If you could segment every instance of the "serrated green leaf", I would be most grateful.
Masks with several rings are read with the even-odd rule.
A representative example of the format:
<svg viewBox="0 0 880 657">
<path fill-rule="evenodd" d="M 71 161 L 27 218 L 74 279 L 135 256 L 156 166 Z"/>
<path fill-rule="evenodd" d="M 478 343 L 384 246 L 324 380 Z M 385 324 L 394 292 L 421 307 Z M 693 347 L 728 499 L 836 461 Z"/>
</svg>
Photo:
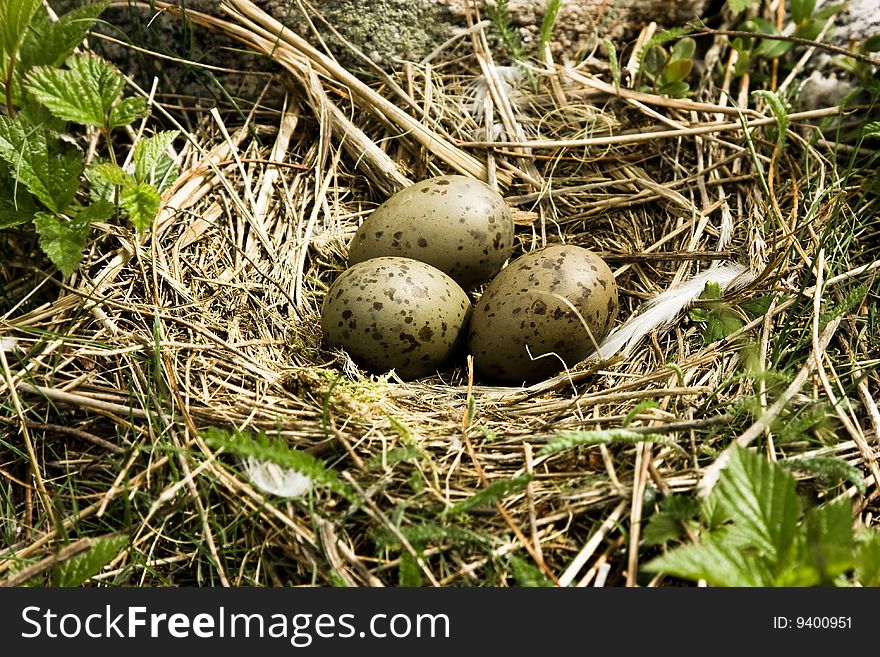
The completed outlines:
<svg viewBox="0 0 880 657">
<path fill-rule="evenodd" d="M 745 9 L 751 6 L 758 4 L 761 0 L 728 0 L 728 7 L 733 14 L 737 14 L 741 12 Z"/>
<path fill-rule="evenodd" d="M 762 317 L 768 312 L 773 299 L 772 295 L 766 295 L 764 296 L 757 297 L 741 302 L 739 306 L 751 320 Z"/>
<path fill-rule="evenodd" d="M 537 456 L 544 456 L 584 446 L 622 442 L 636 443 L 641 442 L 654 442 L 664 444 L 675 444 L 673 440 L 666 436 L 655 434 L 644 434 L 624 429 L 611 429 L 607 430 L 581 431 L 564 432 L 555 436 L 543 447 L 537 452 Z"/>
<path fill-rule="evenodd" d="M 681 546 L 651 561 L 642 568 L 647 572 L 661 572 L 678 577 L 695 581 L 701 579 L 714 586 L 729 587 L 763 587 L 771 585 L 773 579 L 764 562 L 755 555 L 708 537 L 698 544 Z"/>
<path fill-rule="evenodd" d="M 865 587 L 880 587 L 880 534 L 875 529 L 871 534 L 861 537 L 857 548 L 857 558 L 856 573 L 860 584 Z"/>
<path fill-rule="evenodd" d="M 126 212 L 138 232 L 146 231 L 151 225 L 159 209 L 161 198 L 156 188 L 147 183 L 139 183 L 123 188 L 120 194 L 120 205 Z"/>
<path fill-rule="evenodd" d="M 670 541 L 679 539 L 683 536 L 684 531 L 679 520 L 668 513 L 659 512 L 652 515 L 649 519 L 643 531 L 643 538 L 645 545 L 651 546 L 660 545 L 664 545 Z"/>
<path fill-rule="evenodd" d="M 0 37 L 2 37 L 2 53 L 0 53 L 0 61 L 5 61 L 18 50 L 19 46 L 34 15 L 41 4 L 41 0 L 0 0 Z"/>
<path fill-rule="evenodd" d="M 12 227 L 32 220 L 37 209 L 35 204 L 29 192 L 25 188 L 16 186 L 12 181 L 0 179 L 0 229 Z"/>
<path fill-rule="evenodd" d="M 357 498 L 349 486 L 338 479 L 336 472 L 329 468 L 320 460 L 308 453 L 291 447 L 280 440 L 273 440 L 264 433 L 250 434 L 240 431 L 209 428 L 202 432 L 205 442 L 214 449 L 223 449 L 228 452 L 243 457 L 250 457 L 275 463 L 284 468 L 294 470 L 310 478 L 314 484 L 327 488 L 352 502 L 356 502 Z"/>
<path fill-rule="evenodd" d="M 793 566 L 777 576 L 777 584 L 781 586 L 830 586 L 841 575 L 851 570 L 855 565 L 856 556 L 851 505 L 849 501 L 845 499 L 817 508 L 807 510 L 805 523 L 800 527 L 797 558 Z"/>
<path fill-rule="evenodd" d="M 22 68 L 26 70 L 34 66 L 60 66 L 64 61 L 83 40 L 100 15 L 109 7 L 110 2 L 93 2 L 74 9 L 59 17 L 57 21 L 52 22 L 46 12 L 37 12 L 34 17 L 21 44 L 21 56 Z"/>
<path fill-rule="evenodd" d="M 140 97 L 129 97 L 122 100 L 111 108 L 108 125 L 111 129 L 129 124 L 147 115 L 148 113 L 148 107 L 146 101 Z"/>
<path fill-rule="evenodd" d="M 135 178 L 140 182 L 148 182 L 161 190 L 163 185 L 170 185 L 169 173 L 174 165 L 173 159 L 166 152 L 178 135 L 179 131 L 162 131 L 151 137 L 139 141 L 135 147 L 134 152 Z"/>
<path fill-rule="evenodd" d="M 797 24 L 799 24 L 811 17 L 816 4 L 816 0 L 791 0 L 790 10 L 793 21 Z"/>
<path fill-rule="evenodd" d="M 63 212 L 73 199 L 79 186 L 79 178 L 83 169 L 82 156 L 78 149 L 49 135 L 45 129 L 28 125 L 20 112 L 14 119 L 0 115 L 0 156 L 9 166 L 11 175 L 49 209 L 55 212 Z"/>
<path fill-rule="evenodd" d="M 475 508 L 490 505 L 498 502 L 508 495 L 519 491 L 526 487 L 532 479 L 532 475 L 522 475 L 517 477 L 495 481 L 468 498 L 444 510 L 441 514 L 445 516 L 461 514 Z"/>
<path fill-rule="evenodd" d="M 56 215 L 43 212 L 37 212 L 34 217 L 34 222 L 39 238 L 39 242 L 42 249 L 62 273 L 66 277 L 75 271 L 83 257 L 82 252 L 85 247 L 91 228 L 88 217 L 76 217 L 69 219 Z"/>
<path fill-rule="evenodd" d="M 873 122 L 866 123 L 863 129 L 863 137 L 867 139 L 868 138 L 873 138 L 880 137 L 880 121 L 875 121 Z"/>
<path fill-rule="evenodd" d="M 59 69 L 47 66 L 35 67 L 26 77 L 25 88 L 55 116 L 61 119 L 103 128 L 109 122 L 111 109 L 116 101 L 124 85 L 124 79 L 115 67 L 107 61 L 92 55 L 73 55 L 66 60 L 67 69 Z"/>
<path fill-rule="evenodd" d="M 111 162 L 98 162 L 89 167 L 87 174 L 90 181 L 97 179 L 111 185 L 120 186 L 127 186 L 135 183 L 134 178 L 119 166 Z"/>
<path fill-rule="evenodd" d="M 733 451 L 728 465 L 722 472 L 717 486 L 719 501 L 731 519 L 739 537 L 755 547 L 759 553 L 778 569 L 782 568 L 791 560 L 801 507 L 793 477 L 776 464 L 757 454 L 736 446 Z"/>
<path fill-rule="evenodd" d="M 56 572 L 56 585 L 60 587 L 78 587 L 87 580 L 97 574 L 121 552 L 130 541 L 127 535 L 113 535 L 93 539 L 92 544 L 88 550 L 58 564 Z"/>
<path fill-rule="evenodd" d="M 542 587 L 553 587 L 553 584 L 542 571 L 533 564 L 515 555 L 510 555 L 509 559 L 509 563 L 514 579 L 519 587 L 527 587 L 531 588 Z"/>
</svg>

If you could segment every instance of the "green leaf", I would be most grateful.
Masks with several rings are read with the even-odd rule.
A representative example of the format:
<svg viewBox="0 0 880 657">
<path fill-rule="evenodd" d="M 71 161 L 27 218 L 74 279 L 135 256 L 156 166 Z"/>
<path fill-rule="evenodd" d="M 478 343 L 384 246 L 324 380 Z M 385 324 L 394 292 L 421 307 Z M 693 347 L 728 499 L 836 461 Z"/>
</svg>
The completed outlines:
<svg viewBox="0 0 880 657">
<path fill-rule="evenodd" d="M 745 9 L 751 6 L 758 4 L 761 0 L 728 0 L 728 6 L 731 12 L 735 15 L 741 12 Z"/>
<path fill-rule="evenodd" d="M 796 37 L 809 40 L 815 40 L 821 32 L 821 31 L 824 26 L 824 20 L 809 20 L 799 25 L 793 34 Z"/>
<path fill-rule="evenodd" d="M 498 502 L 508 495 L 523 489 L 533 479 L 532 475 L 522 475 L 517 477 L 495 481 L 468 498 L 444 510 L 440 515 L 455 515 L 463 513 L 477 507 L 487 506 Z"/>
<path fill-rule="evenodd" d="M 705 344 L 710 344 L 716 341 L 726 338 L 742 328 L 745 324 L 738 315 L 726 306 L 722 306 L 712 309 L 708 317 L 706 325 L 703 334 L 703 339 Z"/>
<path fill-rule="evenodd" d="M 754 56 L 761 56 L 769 59 L 773 59 L 781 57 L 791 49 L 794 44 L 790 41 L 771 39 L 763 39 L 758 47 L 754 51 Z"/>
<path fill-rule="evenodd" d="M 106 221 L 112 217 L 115 211 L 115 207 L 113 203 L 106 201 L 97 201 L 80 209 L 76 216 L 77 218 L 90 223 Z"/>
<path fill-rule="evenodd" d="M 760 97 L 766 100 L 774 115 L 777 125 L 776 146 L 780 151 L 784 150 L 789 122 L 789 114 L 782 101 L 777 94 L 768 90 L 755 90 L 751 95 Z"/>
<path fill-rule="evenodd" d="M 624 429 L 611 429 L 607 430 L 581 431 L 564 432 L 555 436 L 543 447 L 536 453 L 539 457 L 573 449 L 577 447 L 620 442 L 636 443 L 641 442 L 652 442 L 664 444 L 675 444 L 673 440 L 666 436 L 655 434 L 644 434 Z"/>
<path fill-rule="evenodd" d="M 800 531 L 797 559 L 793 567 L 776 578 L 780 586 L 831 586 L 839 576 L 851 570 L 855 564 L 855 547 L 852 512 L 849 500 L 844 499 L 818 508 L 809 509 L 806 515 L 806 520 Z"/>
<path fill-rule="evenodd" d="M 673 48 L 670 57 L 670 61 L 691 60 L 695 54 L 696 42 L 692 37 L 685 37 L 678 41 Z"/>
<path fill-rule="evenodd" d="M 880 137 L 880 121 L 875 121 L 873 122 L 866 123 L 863 129 L 863 136 L 865 139 L 869 138 L 873 138 Z"/>
<path fill-rule="evenodd" d="M 606 38 L 602 41 L 608 53 L 609 66 L 614 86 L 619 89 L 621 79 L 619 61 L 618 61 L 616 49 L 610 39 Z"/>
<path fill-rule="evenodd" d="M 654 80 L 661 74 L 666 64 L 668 57 L 666 52 L 660 45 L 656 45 L 647 50 L 641 66 L 642 71 L 649 79 Z"/>
<path fill-rule="evenodd" d="M 672 540 L 680 538 L 684 533 L 681 522 L 687 522 L 696 517 L 700 510 L 700 501 L 692 497 L 677 494 L 668 496 L 660 502 L 658 512 L 651 516 L 645 528 L 644 537 L 646 545 L 662 545 Z"/>
<path fill-rule="evenodd" d="M 41 0 L 0 0 L 0 34 L 2 50 L 0 54 L 0 61 L 5 62 L 18 50 L 20 43 L 26 32 L 34 15 L 41 4 Z"/>
<path fill-rule="evenodd" d="M 801 458 L 791 458 L 778 462 L 781 466 L 787 469 L 818 474 L 822 477 L 834 481 L 846 481 L 852 484 L 862 494 L 866 494 L 866 486 L 861 471 L 844 460 L 836 457 L 813 456 Z"/>
<path fill-rule="evenodd" d="M 695 581 L 702 579 L 715 586 L 732 587 L 765 587 L 772 583 L 773 579 L 764 562 L 755 555 L 707 536 L 700 544 L 681 546 L 651 561 L 642 568 L 647 572 L 661 572 L 678 577 Z"/>
<path fill-rule="evenodd" d="M 857 550 L 857 559 L 856 572 L 860 585 L 867 587 L 880 587 L 880 534 L 875 529 L 870 535 L 861 538 Z"/>
<path fill-rule="evenodd" d="M 420 587 L 424 585 L 424 580 L 421 568 L 418 563 L 417 559 L 407 551 L 403 551 L 400 556 L 400 560 L 398 569 L 399 587 Z"/>
<path fill-rule="evenodd" d="M 133 177 L 116 164 L 109 162 L 98 162 L 89 167 L 87 175 L 90 181 L 96 179 L 115 186 L 123 186 L 132 185 L 136 182 Z"/>
<path fill-rule="evenodd" d="M 160 189 L 167 188 L 173 181 L 170 173 L 174 167 L 174 161 L 166 152 L 180 132 L 176 131 L 162 131 L 151 137 L 141 140 L 136 144 L 133 157 L 135 169 L 134 174 L 137 181 L 150 183 Z"/>
<path fill-rule="evenodd" d="M 110 129 L 130 124 L 148 114 L 148 107 L 146 101 L 140 97 L 129 97 L 122 100 L 111 108 L 108 124 Z"/>
<path fill-rule="evenodd" d="M 7 162 L 13 177 L 23 185 L 47 207 L 54 212 L 63 212 L 73 199 L 79 186 L 79 178 L 83 169 L 82 156 L 78 149 L 49 135 L 45 129 L 28 125 L 19 113 L 14 119 L 0 115 L 0 158 Z"/>
<path fill-rule="evenodd" d="M 36 67 L 28 74 L 25 84 L 27 90 L 51 111 L 53 115 L 64 120 L 92 126 L 103 127 L 109 122 L 110 112 L 124 85 L 124 78 L 112 64 L 98 57 L 90 55 L 74 55 L 66 60 L 67 69 L 59 69 L 46 66 Z"/>
<path fill-rule="evenodd" d="M 352 502 L 358 501 L 356 495 L 345 482 L 339 480 L 335 471 L 328 468 L 323 462 L 304 451 L 298 450 L 279 440 L 273 440 L 264 433 L 250 434 L 235 430 L 229 431 L 213 428 L 209 428 L 202 432 L 202 436 L 210 447 L 223 450 L 244 457 L 251 457 L 275 463 L 284 468 L 291 469 L 310 478 L 314 484 L 325 487 Z"/>
<path fill-rule="evenodd" d="M 56 585 L 60 587 L 76 587 L 100 572 L 102 568 L 112 561 L 126 546 L 129 542 L 129 537 L 125 535 L 111 535 L 97 538 L 92 540 L 92 544 L 88 550 L 58 564 L 56 572 Z"/>
<path fill-rule="evenodd" d="M 842 2 L 835 5 L 829 5 L 820 9 L 813 14 L 813 18 L 824 21 L 832 16 L 845 10 L 847 6 L 847 2 Z"/>
<path fill-rule="evenodd" d="M 34 217 L 34 222 L 39 238 L 39 242 L 42 249 L 65 277 L 74 272 L 82 259 L 82 252 L 85 246 L 91 228 L 88 216 L 80 216 L 70 219 L 60 216 L 43 212 L 37 212 Z"/>
<path fill-rule="evenodd" d="M 147 183 L 138 183 L 122 189 L 120 196 L 120 204 L 130 218 L 136 230 L 140 232 L 146 231 L 151 225 L 159 209 L 161 198 L 156 188 Z"/>
<path fill-rule="evenodd" d="M 876 34 L 866 39 L 862 45 L 862 50 L 866 52 L 876 52 L 880 51 L 880 34 Z"/>
<path fill-rule="evenodd" d="M 660 545 L 664 545 L 670 541 L 680 539 L 684 533 L 683 529 L 679 520 L 670 514 L 660 512 L 652 515 L 648 521 L 643 531 L 643 539 L 645 544 L 649 546 Z"/>
<path fill-rule="evenodd" d="M 534 588 L 539 587 L 553 587 L 553 584 L 541 570 L 531 563 L 515 555 L 510 555 L 509 560 L 509 564 L 514 578 L 518 586 Z"/>
<path fill-rule="evenodd" d="M 21 45 L 21 60 L 24 70 L 37 66 L 60 66 L 64 61 L 83 40 L 98 18 L 109 6 L 110 2 L 92 2 L 62 15 L 53 23 L 46 12 L 38 12 L 33 19 Z"/>
<path fill-rule="evenodd" d="M 0 179 L 0 229 L 12 227 L 32 220 L 37 209 L 31 195 L 24 188 L 17 186 L 14 181 Z"/>
<path fill-rule="evenodd" d="M 688 59 L 681 59 L 677 60 L 672 60 L 668 62 L 662 74 L 661 79 L 664 85 L 670 85 L 683 80 L 690 74 L 693 66 L 692 60 Z"/>
<path fill-rule="evenodd" d="M 799 24 L 811 17 L 817 0 L 792 0 L 790 8 L 792 18 L 795 23 Z"/>
<path fill-rule="evenodd" d="M 749 543 L 778 570 L 791 560 L 798 520 L 801 514 L 800 501 L 796 493 L 796 485 L 792 476 L 778 465 L 757 454 L 736 446 L 733 451 L 728 466 L 722 471 L 717 487 L 719 501 L 732 520 L 740 539 Z"/>
<path fill-rule="evenodd" d="M 773 299 L 772 295 L 766 295 L 753 298 L 742 302 L 738 305 L 751 320 L 762 317 L 768 312 Z"/>
</svg>

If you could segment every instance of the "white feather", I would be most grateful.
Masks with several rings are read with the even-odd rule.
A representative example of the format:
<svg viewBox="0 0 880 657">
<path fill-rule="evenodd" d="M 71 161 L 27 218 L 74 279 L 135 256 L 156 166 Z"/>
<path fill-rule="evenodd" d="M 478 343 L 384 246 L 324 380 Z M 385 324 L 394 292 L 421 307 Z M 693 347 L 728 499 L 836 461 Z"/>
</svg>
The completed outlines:
<svg viewBox="0 0 880 657">
<path fill-rule="evenodd" d="M 653 331 L 674 322 L 687 307 L 699 298 L 708 282 L 717 282 L 723 290 L 736 289 L 754 280 L 747 266 L 736 263 L 729 262 L 714 265 L 705 271 L 697 274 L 677 287 L 667 290 L 645 304 L 642 310 L 628 320 L 606 338 L 592 358 L 607 359 L 619 353 L 624 356 L 628 355 L 641 339 Z"/>
<path fill-rule="evenodd" d="M 253 484 L 262 491 L 274 495 L 290 498 L 298 497 L 304 494 L 311 488 L 312 482 L 311 478 L 295 470 L 284 468 L 273 462 L 261 460 L 248 456 L 244 461 L 244 469 Z"/>
</svg>

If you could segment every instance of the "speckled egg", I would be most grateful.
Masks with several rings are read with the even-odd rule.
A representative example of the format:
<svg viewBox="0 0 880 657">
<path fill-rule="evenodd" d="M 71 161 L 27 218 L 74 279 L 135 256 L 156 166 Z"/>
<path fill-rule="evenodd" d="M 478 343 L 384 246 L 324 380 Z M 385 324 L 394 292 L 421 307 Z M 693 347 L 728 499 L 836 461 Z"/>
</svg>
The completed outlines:
<svg viewBox="0 0 880 657">
<path fill-rule="evenodd" d="M 401 378 L 415 378 L 433 373 L 454 351 L 463 340 L 471 309 L 470 300 L 457 283 L 444 273 L 431 265 L 408 258 L 394 257 L 379 257 L 355 264 L 337 278 L 328 291 L 321 312 L 321 325 L 325 343 L 331 347 L 343 347 L 357 363 L 378 373 L 394 369 Z"/>
<path fill-rule="evenodd" d="M 502 197 L 486 184 L 465 176 L 449 175 L 423 180 L 395 194 L 369 215 L 356 232 L 349 249 L 349 265 L 380 256 L 402 256 L 428 263 L 445 272 L 466 289 L 486 281 L 499 272 L 512 253 L 514 227 L 512 213 Z"/>
<path fill-rule="evenodd" d="M 592 353 L 612 327 L 618 308 L 618 289 L 611 270 L 601 258 L 589 250 L 577 246 L 555 245 L 517 258 L 491 282 L 475 307 L 470 325 L 468 344 L 477 373 L 489 378 L 511 383 L 539 380 L 557 373 L 565 366 L 571 367 Z"/>
</svg>

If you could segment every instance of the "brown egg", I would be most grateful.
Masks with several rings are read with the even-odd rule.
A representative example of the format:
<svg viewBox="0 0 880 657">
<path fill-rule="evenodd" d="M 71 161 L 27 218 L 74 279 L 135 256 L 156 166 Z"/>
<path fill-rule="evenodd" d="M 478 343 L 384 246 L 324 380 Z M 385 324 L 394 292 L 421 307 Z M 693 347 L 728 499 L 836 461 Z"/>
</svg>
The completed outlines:
<svg viewBox="0 0 880 657">
<path fill-rule="evenodd" d="M 454 280 L 433 266 L 412 259 L 396 257 L 380 257 L 358 263 L 342 273 L 328 290 L 321 312 L 321 326 L 325 343 L 331 347 L 343 347 L 358 364 L 377 372 L 386 372 L 393 369 L 403 378 L 413 378 L 430 374 L 443 364 L 463 341 L 471 309 L 470 299 Z"/>
<path fill-rule="evenodd" d="M 470 325 L 468 342 L 477 373 L 492 379 L 512 383 L 539 380 L 558 373 L 564 366 L 571 367 L 592 353 L 612 327 L 618 311 L 618 289 L 611 270 L 601 258 L 589 250 L 576 246 L 554 245 L 518 258 L 493 279 L 474 309 Z"/>
<path fill-rule="evenodd" d="M 465 289 L 486 281 L 499 271 L 512 253 L 514 227 L 512 213 L 502 197 L 486 184 L 466 176 L 448 175 L 424 180 L 397 193 L 371 213 L 358 229 L 349 248 L 349 265 L 382 256 L 398 256 L 411 258 L 433 265 L 450 276 Z"/>
</svg>

